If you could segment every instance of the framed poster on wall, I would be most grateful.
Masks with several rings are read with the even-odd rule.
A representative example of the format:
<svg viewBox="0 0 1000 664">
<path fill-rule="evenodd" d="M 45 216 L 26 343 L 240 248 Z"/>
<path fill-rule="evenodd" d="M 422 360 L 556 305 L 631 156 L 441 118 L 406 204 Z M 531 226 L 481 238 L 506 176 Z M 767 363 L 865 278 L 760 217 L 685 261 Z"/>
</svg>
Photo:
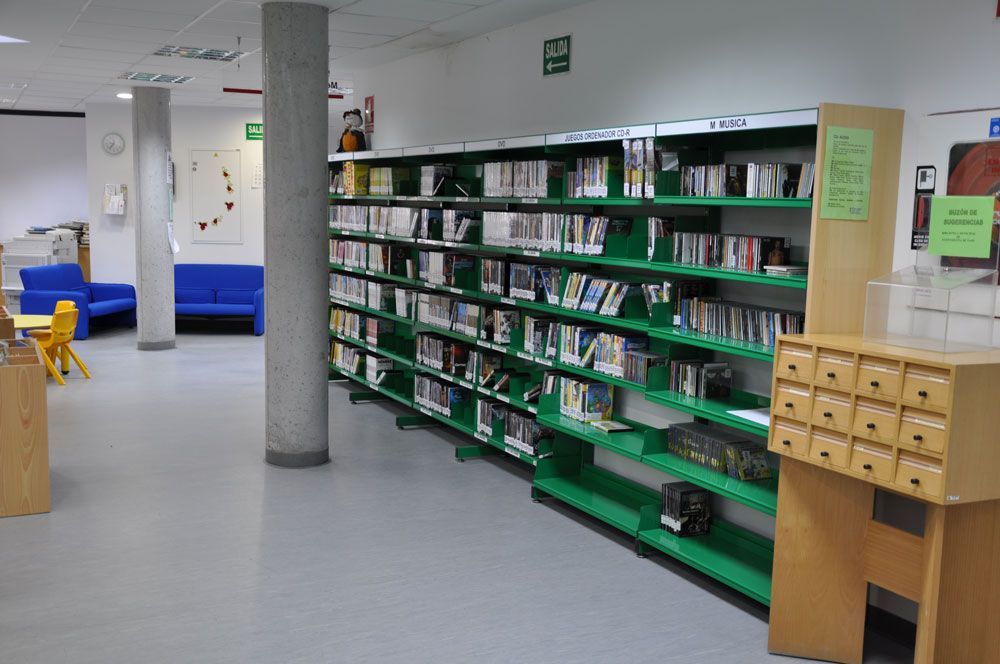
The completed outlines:
<svg viewBox="0 0 1000 664">
<path fill-rule="evenodd" d="M 191 149 L 191 159 L 192 243 L 213 243 L 242 244 L 241 156 L 239 149 Z"/>
</svg>

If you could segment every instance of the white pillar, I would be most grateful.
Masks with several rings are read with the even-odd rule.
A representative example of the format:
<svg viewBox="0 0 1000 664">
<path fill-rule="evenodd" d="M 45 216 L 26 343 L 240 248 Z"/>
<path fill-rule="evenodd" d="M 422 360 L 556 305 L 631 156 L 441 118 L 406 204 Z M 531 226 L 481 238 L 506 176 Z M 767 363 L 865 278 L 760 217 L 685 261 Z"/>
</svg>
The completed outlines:
<svg viewBox="0 0 1000 664">
<path fill-rule="evenodd" d="M 170 208 L 170 186 L 168 182 L 169 154 L 171 149 L 170 90 L 165 88 L 137 87 L 133 89 L 132 111 L 135 178 L 136 234 L 137 346 L 139 350 L 161 350 L 175 348 L 174 257 L 169 244 L 167 230 Z"/>
<path fill-rule="evenodd" d="M 312 466 L 328 462 L 328 291 L 327 264 L 328 170 L 326 158 L 328 126 L 328 10 L 323 6 L 293 2 L 269 2 L 262 5 L 265 203 L 266 427 L 266 462 L 285 467 Z"/>
</svg>

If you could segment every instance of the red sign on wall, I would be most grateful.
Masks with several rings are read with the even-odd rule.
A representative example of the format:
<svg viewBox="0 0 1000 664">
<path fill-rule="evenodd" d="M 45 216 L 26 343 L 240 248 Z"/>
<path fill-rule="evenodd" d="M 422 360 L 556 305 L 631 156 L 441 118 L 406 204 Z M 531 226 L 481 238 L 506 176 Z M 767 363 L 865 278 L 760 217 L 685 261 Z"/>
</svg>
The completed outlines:
<svg viewBox="0 0 1000 664">
<path fill-rule="evenodd" d="M 374 131 L 375 121 L 375 112 L 374 95 L 366 96 L 364 100 L 364 112 L 365 132 L 370 134 Z"/>
</svg>

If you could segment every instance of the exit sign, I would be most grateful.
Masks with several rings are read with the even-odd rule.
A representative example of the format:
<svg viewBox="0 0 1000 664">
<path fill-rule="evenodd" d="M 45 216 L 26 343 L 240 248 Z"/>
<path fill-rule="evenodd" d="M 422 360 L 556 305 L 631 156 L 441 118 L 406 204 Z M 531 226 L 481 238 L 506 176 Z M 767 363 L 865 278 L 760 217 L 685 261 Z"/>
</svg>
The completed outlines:
<svg viewBox="0 0 1000 664">
<path fill-rule="evenodd" d="M 547 76 L 566 73 L 570 72 L 571 35 L 563 36 L 545 40 L 544 44 L 543 65 L 543 76 Z"/>
<path fill-rule="evenodd" d="M 263 140 L 263 123 L 246 123 L 245 128 L 245 134 L 246 140 Z"/>
</svg>

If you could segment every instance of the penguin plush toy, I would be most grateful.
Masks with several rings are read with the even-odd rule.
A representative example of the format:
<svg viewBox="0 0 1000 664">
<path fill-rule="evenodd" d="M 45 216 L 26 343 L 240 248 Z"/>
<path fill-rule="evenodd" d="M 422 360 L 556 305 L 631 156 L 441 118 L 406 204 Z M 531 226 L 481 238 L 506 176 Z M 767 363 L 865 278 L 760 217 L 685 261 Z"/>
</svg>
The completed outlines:
<svg viewBox="0 0 1000 664">
<path fill-rule="evenodd" d="M 349 152 L 362 151 L 366 150 L 366 144 L 365 135 L 362 129 L 363 123 L 362 115 L 360 109 L 355 109 L 344 112 L 343 117 L 345 123 L 345 127 L 340 139 L 337 152 Z"/>
</svg>

